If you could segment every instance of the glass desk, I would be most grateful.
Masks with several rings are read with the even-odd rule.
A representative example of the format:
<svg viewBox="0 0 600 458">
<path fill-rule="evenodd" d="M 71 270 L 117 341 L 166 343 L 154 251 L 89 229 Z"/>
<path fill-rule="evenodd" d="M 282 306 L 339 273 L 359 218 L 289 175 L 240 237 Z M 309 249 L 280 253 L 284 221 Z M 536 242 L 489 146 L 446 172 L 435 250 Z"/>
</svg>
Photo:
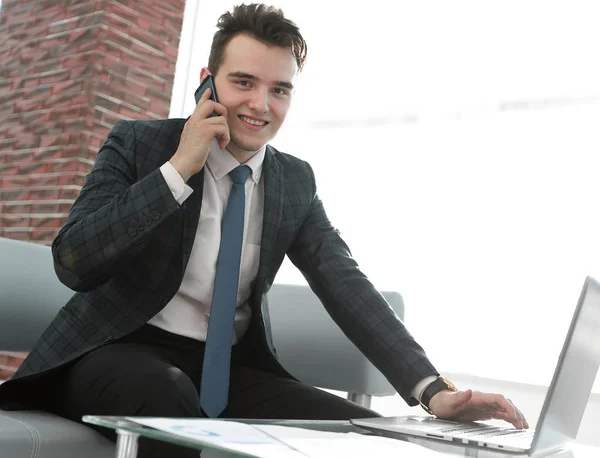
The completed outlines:
<svg viewBox="0 0 600 458">
<path fill-rule="evenodd" d="M 124 417 L 116 416 L 93 416 L 89 415 L 83 417 L 83 422 L 116 430 L 117 435 L 116 458 L 137 458 L 137 440 L 141 436 L 199 450 L 212 450 L 224 453 L 232 457 L 243 457 L 254 456 L 236 452 L 210 444 L 200 444 L 196 441 L 167 432 L 151 428 L 128 420 Z M 329 432 L 339 432 L 343 433 L 352 432 L 363 434 L 369 434 L 367 431 L 353 425 L 348 421 L 302 420 L 278 420 L 230 419 L 233 421 L 250 424 L 264 424 L 296 427 Z"/>
<path fill-rule="evenodd" d="M 83 416 L 83 422 L 116 430 L 117 436 L 115 458 L 136 458 L 138 437 L 145 437 L 199 450 L 212 450 L 230 457 L 248 457 L 253 455 L 232 451 L 213 444 L 200 444 L 196 441 L 141 425 L 118 416 Z M 353 425 L 348 421 L 298 420 L 278 420 L 230 419 L 236 422 L 259 425 L 272 425 L 289 426 L 321 431 L 346 433 L 351 432 L 362 434 L 372 434 L 367 431 Z M 508 454 L 496 451 L 474 448 L 458 444 L 430 441 L 417 438 L 405 438 L 409 442 L 420 445 L 440 453 L 440 457 L 464 457 L 487 458 L 526 457 L 528 455 Z M 544 456 L 554 458 L 596 458 L 600 456 L 600 448 L 575 444 L 574 448 Z"/>
</svg>

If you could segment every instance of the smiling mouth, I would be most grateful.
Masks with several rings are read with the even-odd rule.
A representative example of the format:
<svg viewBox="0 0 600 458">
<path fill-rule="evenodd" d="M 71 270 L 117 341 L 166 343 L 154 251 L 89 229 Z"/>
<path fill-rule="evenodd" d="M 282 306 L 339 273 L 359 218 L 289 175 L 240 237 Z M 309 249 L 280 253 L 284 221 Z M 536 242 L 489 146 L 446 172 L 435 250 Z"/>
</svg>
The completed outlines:
<svg viewBox="0 0 600 458">
<path fill-rule="evenodd" d="M 266 121 L 257 120 L 246 117 L 247 116 L 240 115 L 239 118 L 243 121 L 254 126 L 264 126 L 268 124 L 268 122 Z"/>
</svg>

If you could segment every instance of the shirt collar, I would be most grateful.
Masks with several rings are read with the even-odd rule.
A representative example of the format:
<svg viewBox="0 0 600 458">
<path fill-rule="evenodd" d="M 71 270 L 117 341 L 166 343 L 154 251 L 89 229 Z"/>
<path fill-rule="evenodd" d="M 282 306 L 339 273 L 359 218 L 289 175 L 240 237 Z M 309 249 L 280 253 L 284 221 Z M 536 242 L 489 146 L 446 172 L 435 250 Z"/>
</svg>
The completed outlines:
<svg viewBox="0 0 600 458">
<path fill-rule="evenodd" d="M 209 170 L 216 182 L 229 174 L 235 168 L 241 165 L 234 156 L 226 150 L 220 148 L 216 139 L 212 140 L 209 153 L 207 160 L 207 165 Z M 266 144 L 250 159 L 244 164 L 251 168 L 251 179 L 258 185 L 261 175 L 265 156 Z"/>
</svg>

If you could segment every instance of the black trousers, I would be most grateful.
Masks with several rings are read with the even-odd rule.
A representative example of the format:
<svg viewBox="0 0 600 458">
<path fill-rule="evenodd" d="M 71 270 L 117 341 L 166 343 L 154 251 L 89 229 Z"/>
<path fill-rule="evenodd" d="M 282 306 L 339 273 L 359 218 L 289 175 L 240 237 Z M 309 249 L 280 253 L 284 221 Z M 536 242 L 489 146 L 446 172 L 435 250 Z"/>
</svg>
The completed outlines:
<svg viewBox="0 0 600 458">
<path fill-rule="evenodd" d="M 154 326 L 146 325 L 122 339 L 88 354 L 67 369 L 60 378 L 57 413 L 80 423 L 82 415 L 117 415 L 191 418 L 205 417 L 199 406 L 199 391 L 204 350 L 204 342 L 170 333 Z M 232 357 L 229 402 L 221 417 L 225 418 L 284 419 L 344 419 L 379 416 L 373 411 L 318 389 L 278 375 L 262 372 L 250 366 L 243 352 L 243 343 L 232 348 Z M 140 438 L 139 457 L 198 457 L 198 452 L 169 444 Z M 117 435 L 110 429 L 97 427 L 100 433 L 114 440 Z"/>
</svg>

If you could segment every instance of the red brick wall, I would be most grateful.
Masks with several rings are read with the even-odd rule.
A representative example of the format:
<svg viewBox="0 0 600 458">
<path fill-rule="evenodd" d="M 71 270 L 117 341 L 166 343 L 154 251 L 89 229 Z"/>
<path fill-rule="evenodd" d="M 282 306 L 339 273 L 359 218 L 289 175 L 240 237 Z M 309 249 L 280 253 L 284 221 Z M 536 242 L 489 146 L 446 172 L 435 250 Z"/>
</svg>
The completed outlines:
<svg viewBox="0 0 600 458">
<path fill-rule="evenodd" d="M 185 0 L 3 0 L 0 12 L 0 236 L 45 244 L 49 244 L 62 224 L 111 126 L 120 118 L 138 119 L 163 118 L 168 116 Z M 0 357 L 0 380 L 4 366 L 15 366 L 21 363 L 17 357 Z"/>
</svg>

